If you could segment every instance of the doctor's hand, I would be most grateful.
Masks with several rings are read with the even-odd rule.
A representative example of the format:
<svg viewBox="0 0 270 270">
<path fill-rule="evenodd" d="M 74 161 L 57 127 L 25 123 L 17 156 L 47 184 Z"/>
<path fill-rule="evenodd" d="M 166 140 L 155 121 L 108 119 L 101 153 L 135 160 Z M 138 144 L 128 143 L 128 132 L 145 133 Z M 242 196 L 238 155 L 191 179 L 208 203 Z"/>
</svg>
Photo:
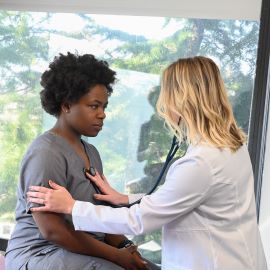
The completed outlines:
<svg viewBox="0 0 270 270">
<path fill-rule="evenodd" d="M 98 187 L 102 194 L 95 194 L 94 197 L 97 200 L 107 202 L 116 205 L 125 205 L 129 203 L 128 196 L 124 194 L 120 193 L 111 187 L 106 178 L 104 175 L 100 175 L 96 169 L 96 174 L 97 175 L 93 176 L 88 173 L 86 173 L 86 175 L 89 179 L 91 181 Z"/>
<path fill-rule="evenodd" d="M 52 189 L 40 186 L 32 186 L 30 187 L 30 191 L 27 192 L 27 199 L 30 203 L 31 202 L 43 205 L 43 206 L 31 208 L 32 213 L 33 212 L 43 212 L 45 211 L 68 214 L 71 214 L 75 201 L 67 190 L 63 187 L 57 184 L 50 180 L 49 179 L 49 184 Z"/>
<path fill-rule="evenodd" d="M 137 250 L 137 246 L 133 245 L 126 248 L 123 248 L 119 249 L 117 258 L 115 258 L 117 264 L 127 270 L 146 270 L 150 269 L 146 261 L 143 260 L 143 259 Z"/>
</svg>

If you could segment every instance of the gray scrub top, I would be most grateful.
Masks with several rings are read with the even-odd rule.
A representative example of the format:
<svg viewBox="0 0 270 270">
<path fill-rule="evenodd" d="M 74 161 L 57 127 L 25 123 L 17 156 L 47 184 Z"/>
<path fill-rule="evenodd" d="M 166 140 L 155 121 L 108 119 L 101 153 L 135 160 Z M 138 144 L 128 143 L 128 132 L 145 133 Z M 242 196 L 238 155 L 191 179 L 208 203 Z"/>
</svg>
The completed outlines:
<svg viewBox="0 0 270 270">
<path fill-rule="evenodd" d="M 14 259 L 19 262 L 18 269 L 27 262 L 32 255 L 43 254 L 47 251 L 51 251 L 58 248 L 55 244 L 44 239 L 39 230 L 35 222 L 29 209 L 37 205 L 27 202 L 26 195 L 30 185 L 38 185 L 48 187 L 48 180 L 53 180 L 60 185 L 64 186 L 70 192 L 74 199 L 78 200 L 91 202 L 97 204 L 92 195 L 96 193 L 91 183 L 85 176 L 83 171 L 84 167 L 84 162 L 64 138 L 47 131 L 32 142 L 22 161 L 21 167 L 20 178 L 17 191 L 16 220 L 16 225 L 9 241 L 6 255 L 9 259 Z M 102 163 L 98 152 L 94 146 L 82 141 L 90 161 L 91 166 L 96 168 L 101 173 L 103 173 Z M 104 241 L 104 233 L 90 233 L 97 239 Z M 71 216 L 65 214 L 64 218 L 73 226 Z"/>
</svg>

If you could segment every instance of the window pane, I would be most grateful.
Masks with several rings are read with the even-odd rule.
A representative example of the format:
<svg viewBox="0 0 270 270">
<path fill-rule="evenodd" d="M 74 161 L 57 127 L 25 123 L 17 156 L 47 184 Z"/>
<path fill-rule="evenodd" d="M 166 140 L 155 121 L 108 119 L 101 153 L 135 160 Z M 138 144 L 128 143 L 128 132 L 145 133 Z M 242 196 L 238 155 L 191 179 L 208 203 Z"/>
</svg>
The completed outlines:
<svg viewBox="0 0 270 270">
<path fill-rule="evenodd" d="M 104 165 L 105 174 L 113 186 L 124 192 L 136 193 L 149 191 L 158 175 L 170 145 L 171 136 L 155 113 L 155 106 L 159 91 L 160 74 L 167 65 L 178 58 L 199 55 L 205 55 L 213 58 L 220 66 L 239 125 L 248 133 L 250 107 L 255 67 L 259 23 L 251 21 L 213 20 L 148 17 L 45 13 L 11 12 L 1 11 L 0 16 L 0 59 L 1 63 L 0 70 L 0 149 L 1 153 L 0 166 L 0 237 L 9 237 L 14 221 L 14 210 L 16 202 L 16 186 L 18 181 L 20 161 L 29 144 L 35 137 L 53 126 L 55 119 L 44 113 L 39 102 L 40 76 L 54 56 L 65 52 L 91 53 L 109 62 L 112 68 L 116 70 L 119 79 L 111 96 L 104 128 L 101 134 L 96 138 L 90 138 L 89 142 L 95 145 L 100 152 Z M 156 263 L 160 263 L 161 257 L 160 231 L 134 238 L 144 255 Z"/>
</svg>

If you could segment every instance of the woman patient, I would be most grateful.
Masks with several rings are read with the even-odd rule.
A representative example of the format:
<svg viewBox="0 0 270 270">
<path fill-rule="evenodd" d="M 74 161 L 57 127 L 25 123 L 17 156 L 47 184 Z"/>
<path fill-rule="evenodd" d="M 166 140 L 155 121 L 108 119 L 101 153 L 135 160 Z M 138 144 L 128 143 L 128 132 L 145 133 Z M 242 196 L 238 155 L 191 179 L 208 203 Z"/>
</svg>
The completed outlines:
<svg viewBox="0 0 270 270">
<path fill-rule="evenodd" d="M 6 256 L 6 266 L 8 270 L 28 269 L 35 270 L 65 269 L 80 270 L 96 269 L 100 270 L 109 269 L 156 269 L 151 263 L 144 260 L 136 250 L 136 246 L 130 244 L 125 236 L 99 233 L 88 233 L 74 230 L 71 218 L 67 216 L 48 212 L 40 213 L 31 213 L 30 208 L 35 205 L 26 201 L 26 193 L 31 185 L 39 185 L 48 187 L 48 180 L 53 179 L 59 184 L 67 188 L 74 198 L 78 200 L 93 202 L 93 195 L 95 191 L 92 185 L 85 175 L 84 170 L 94 166 L 101 175 L 103 172 L 101 160 L 98 152 L 95 147 L 82 140 L 80 136 L 95 137 L 101 131 L 109 96 L 112 92 L 112 85 L 115 81 L 115 72 L 109 68 L 106 62 L 97 60 L 93 55 L 88 54 L 80 56 L 69 53 L 65 55 L 60 54 L 50 65 L 48 70 L 43 73 L 41 80 L 42 90 L 40 94 L 42 106 L 46 112 L 56 117 L 57 121 L 54 127 L 37 138 L 31 144 L 22 161 L 18 191 L 18 199 L 16 209 L 16 224 L 15 229 L 9 241 Z"/>
</svg>

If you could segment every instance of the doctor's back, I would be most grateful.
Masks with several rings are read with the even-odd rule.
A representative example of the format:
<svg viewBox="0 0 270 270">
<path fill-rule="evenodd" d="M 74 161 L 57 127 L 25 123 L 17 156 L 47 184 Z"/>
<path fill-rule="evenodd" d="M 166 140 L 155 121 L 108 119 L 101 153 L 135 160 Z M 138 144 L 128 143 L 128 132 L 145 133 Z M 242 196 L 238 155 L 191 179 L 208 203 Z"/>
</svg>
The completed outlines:
<svg viewBox="0 0 270 270">
<path fill-rule="evenodd" d="M 169 186 L 174 186 L 171 196 L 180 195 L 174 201 L 174 205 L 180 205 L 179 215 L 178 217 L 163 227 L 163 261 L 165 269 L 175 269 L 180 270 L 184 269 L 213 270 L 266 270 L 267 267 L 256 219 L 256 210 L 254 192 L 254 184 L 252 168 L 247 148 L 244 144 L 235 153 L 228 149 L 221 149 L 205 145 L 190 146 L 185 157 L 178 160 L 172 165 L 168 173 L 166 182 L 171 182 Z"/>
</svg>

